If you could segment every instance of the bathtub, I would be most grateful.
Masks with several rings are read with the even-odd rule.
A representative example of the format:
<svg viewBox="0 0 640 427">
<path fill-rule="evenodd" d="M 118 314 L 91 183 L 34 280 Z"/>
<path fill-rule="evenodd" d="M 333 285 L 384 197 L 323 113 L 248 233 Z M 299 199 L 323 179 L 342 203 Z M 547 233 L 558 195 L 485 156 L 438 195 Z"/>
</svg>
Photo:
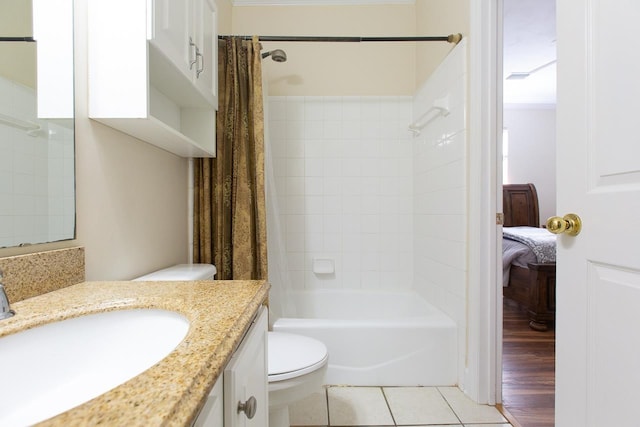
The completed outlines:
<svg viewBox="0 0 640 427">
<path fill-rule="evenodd" d="M 309 336 L 323 341 L 329 349 L 329 364 L 324 384 L 339 384 L 365 386 L 418 386 L 455 385 L 457 381 L 456 367 L 457 357 L 457 329 L 453 320 L 413 292 L 362 291 L 356 290 L 289 291 L 290 304 L 296 309 L 296 318 L 277 318 L 273 324 L 273 331 L 294 333 Z"/>
</svg>

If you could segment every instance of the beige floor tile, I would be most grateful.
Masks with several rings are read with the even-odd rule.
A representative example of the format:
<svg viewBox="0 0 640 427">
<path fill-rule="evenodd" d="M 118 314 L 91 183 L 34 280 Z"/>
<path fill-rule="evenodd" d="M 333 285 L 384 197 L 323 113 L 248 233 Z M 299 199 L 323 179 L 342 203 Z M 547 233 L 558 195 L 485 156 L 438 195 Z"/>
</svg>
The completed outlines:
<svg viewBox="0 0 640 427">
<path fill-rule="evenodd" d="M 509 423 L 486 424 L 485 423 L 481 424 L 465 424 L 464 427 L 511 427 L 511 424 Z"/>
<path fill-rule="evenodd" d="M 395 420 L 398 425 L 435 424 L 455 424 L 460 422 L 445 400 L 437 389 L 433 387 L 385 387 L 383 389 Z"/>
<path fill-rule="evenodd" d="M 395 425 L 380 387 L 330 387 L 328 390 L 329 414 L 329 418 L 331 426 L 360 426 L 364 425 L 373 426 L 380 426 Z"/>
<path fill-rule="evenodd" d="M 328 414 L 326 392 L 327 391 L 323 390 L 320 392 L 315 393 L 304 399 L 289 406 L 290 425 L 294 426 L 328 426 Z"/>
<path fill-rule="evenodd" d="M 495 407 L 487 405 L 480 405 L 474 402 L 464 394 L 461 390 L 456 387 L 437 387 L 463 424 L 474 424 L 495 423 L 499 424 L 508 422 Z"/>
</svg>

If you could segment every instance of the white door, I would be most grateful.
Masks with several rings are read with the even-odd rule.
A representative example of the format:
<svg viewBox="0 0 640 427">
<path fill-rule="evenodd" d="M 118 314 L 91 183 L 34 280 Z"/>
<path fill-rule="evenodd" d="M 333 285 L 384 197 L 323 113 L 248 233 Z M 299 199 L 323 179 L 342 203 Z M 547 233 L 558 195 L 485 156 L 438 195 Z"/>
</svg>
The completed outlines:
<svg viewBox="0 0 640 427">
<path fill-rule="evenodd" d="M 640 12 L 640 2 L 633 0 L 557 0 L 558 89 L 557 115 L 557 151 L 558 215 L 574 212 L 583 218 L 583 230 L 578 236 L 561 235 L 558 240 L 557 305 L 556 427 L 587 426 L 639 426 L 640 384 L 640 139 L 637 125 L 640 120 L 640 41 L 636 30 Z"/>
</svg>

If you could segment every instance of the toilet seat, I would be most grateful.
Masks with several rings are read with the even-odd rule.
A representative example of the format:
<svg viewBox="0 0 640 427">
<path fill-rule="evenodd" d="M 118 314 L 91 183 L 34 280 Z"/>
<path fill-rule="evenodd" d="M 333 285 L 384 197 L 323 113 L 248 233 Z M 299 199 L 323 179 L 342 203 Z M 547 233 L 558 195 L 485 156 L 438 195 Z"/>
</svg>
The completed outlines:
<svg viewBox="0 0 640 427">
<path fill-rule="evenodd" d="M 326 346 L 321 342 L 315 339 L 308 337 L 299 335 L 280 332 L 268 332 L 268 378 L 269 382 L 273 382 L 282 381 L 297 377 L 316 371 L 322 367 L 327 363 L 328 353 Z"/>
</svg>

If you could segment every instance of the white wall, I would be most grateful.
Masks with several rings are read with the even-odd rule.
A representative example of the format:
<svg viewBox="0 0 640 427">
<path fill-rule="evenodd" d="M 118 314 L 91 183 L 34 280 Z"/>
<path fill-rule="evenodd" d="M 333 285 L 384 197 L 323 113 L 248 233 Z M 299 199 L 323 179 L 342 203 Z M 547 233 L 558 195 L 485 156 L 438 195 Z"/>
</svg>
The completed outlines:
<svg viewBox="0 0 640 427">
<path fill-rule="evenodd" d="M 110 280 L 129 279 L 141 274 L 177 263 L 186 262 L 188 257 L 187 204 L 188 185 L 187 160 L 176 156 L 94 121 L 88 119 L 88 94 L 86 42 L 86 0 L 76 1 L 76 14 L 81 16 L 76 28 L 76 174 L 78 243 L 85 246 L 87 280 Z"/>
<path fill-rule="evenodd" d="M 284 64 L 275 64 L 271 61 L 264 61 L 271 95 L 288 96 L 412 96 L 417 85 L 425 80 L 454 46 L 445 42 L 346 43 L 331 43 L 263 42 L 264 50 L 279 48 L 287 50 L 289 60 Z M 313 5 L 248 6 L 233 8 L 233 34 L 342 36 L 398 36 L 468 34 L 469 24 L 469 0 L 420 0 L 401 4 Z"/>
<path fill-rule="evenodd" d="M 431 108 L 436 100 L 447 98 L 450 110 L 449 116 L 434 118 L 413 141 L 414 217 L 414 288 L 430 302 L 453 318 L 458 325 L 460 378 L 465 365 L 466 313 L 467 235 L 467 138 L 465 110 L 466 106 L 466 40 L 462 41 L 450 54 L 418 90 L 414 98 L 413 109 L 414 120 L 418 119 Z"/>
<path fill-rule="evenodd" d="M 506 105 L 504 111 L 504 126 L 509 132 L 508 171 L 504 181 L 508 183 L 533 183 L 536 187 L 538 195 L 541 221 L 541 225 L 551 216 L 556 215 L 556 183 L 555 166 L 556 140 L 555 133 L 556 127 L 555 106 L 524 106 Z"/>
<path fill-rule="evenodd" d="M 19 248 L 0 249 L 0 257 L 80 245 L 85 247 L 87 280 L 124 280 L 173 264 L 187 262 L 188 258 L 188 161 L 89 119 L 87 111 L 88 90 L 87 79 L 87 0 L 75 0 L 75 54 L 76 150 L 76 192 L 77 240 Z M 230 33 L 232 8 L 229 0 L 217 0 L 220 31 Z"/>
<path fill-rule="evenodd" d="M 411 116 L 411 97 L 270 97 L 269 106 L 271 140 L 279 205 L 285 227 L 287 258 L 293 288 L 383 288 L 387 289 L 410 288 L 412 280 L 412 157 L 410 133 L 406 130 Z M 313 257 L 332 259 L 335 264 L 335 274 L 313 274 L 312 268 Z"/>
</svg>

